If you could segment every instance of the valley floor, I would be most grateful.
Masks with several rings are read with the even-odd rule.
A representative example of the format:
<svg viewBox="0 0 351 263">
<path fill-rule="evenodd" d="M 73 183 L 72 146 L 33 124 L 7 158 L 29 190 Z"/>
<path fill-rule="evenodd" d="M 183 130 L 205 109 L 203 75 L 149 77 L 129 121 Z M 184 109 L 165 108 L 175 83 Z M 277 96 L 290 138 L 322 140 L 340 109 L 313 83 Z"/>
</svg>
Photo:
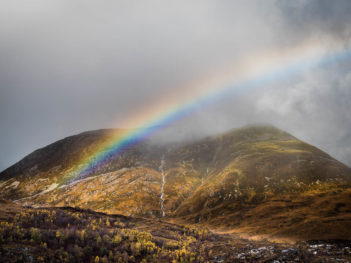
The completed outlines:
<svg viewBox="0 0 351 263">
<path fill-rule="evenodd" d="M 3 200 L 0 204 L 0 262 L 277 262 L 351 262 L 351 242 L 339 240 L 311 241 L 293 243 L 275 242 L 268 239 L 259 240 L 245 239 L 234 233 L 217 233 L 209 230 L 204 227 L 189 225 L 180 225 L 156 219 L 133 218 L 117 215 L 112 215 L 68 207 L 62 208 L 25 208 Z"/>
</svg>

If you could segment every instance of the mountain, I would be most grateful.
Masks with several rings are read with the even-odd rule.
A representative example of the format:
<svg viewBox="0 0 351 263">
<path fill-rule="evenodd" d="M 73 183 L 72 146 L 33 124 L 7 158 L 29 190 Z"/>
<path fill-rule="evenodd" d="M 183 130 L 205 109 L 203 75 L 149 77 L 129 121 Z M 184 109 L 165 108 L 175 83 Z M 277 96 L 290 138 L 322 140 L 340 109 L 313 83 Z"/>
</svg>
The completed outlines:
<svg viewBox="0 0 351 263">
<path fill-rule="evenodd" d="M 106 163 L 83 177 L 72 178 L 72 171 L 76 170 L 84 159 L 96 151 L 113 136 L 124 130 L 102 130 L 87 132 L 66 138 L 32 153 L 19 162 L 0 173 L 0 197 L 21 204 L 37 207 L 67 206 L 84 208 L 106 213 L 143 217 L 160 218 L 177 223 L 186 223 L 197 224 L 219 230 L 264 237 L 268 236 L 285 237 L 296 239 L 308 239 L 351 238 L 351 169 L 315 147 L 305 143 L 285 132 L 270 126 L 249 126 L 222 134 L 188 142 L 163 144 L 149 140 L 127 148 L 124 152 L 117 156 L 110 156 Z"/>
</svg>

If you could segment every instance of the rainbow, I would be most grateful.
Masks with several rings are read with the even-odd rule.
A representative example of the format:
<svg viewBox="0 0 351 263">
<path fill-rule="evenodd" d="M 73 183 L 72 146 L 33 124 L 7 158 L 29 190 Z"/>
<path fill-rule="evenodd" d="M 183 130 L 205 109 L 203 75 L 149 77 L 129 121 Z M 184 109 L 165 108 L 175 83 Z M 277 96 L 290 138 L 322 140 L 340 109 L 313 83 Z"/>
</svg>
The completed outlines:
<svg viewBox="0 0 351 263">
<path fill-rule="evenodd" d="M 136 129 L 129 129 L 112 137 L 97 149 L 94 154 L 81 160 L 70 173 L 70 181 L 83 178 L 87 175 L 93 173 L 92 170 L 105 164 L 111 156 L 115 156 L 119 154 L 128 147 L 139 143 L 148 138 L 156 132 L 193 113 L 199 109 L 219 101 L 225 97 L 232 96 L 237 96 L 254 88 L 263 87 L 273 82 L 295 75 L 304 73 L 314 68 L 340 62 L 351 58 L 351 50 L 345 50 L 335 49 L 331 52 L 313 42 L 296 48 L 277 52 L 272 52 L 263 56 L 254 56 L 244 64 L 236 66 L 234 70 L 217 78 L 213 78 L 207 83 L 200 83 L 196 85 L 194 94 L 190 94 L 190 98 L 183 98 L 171 103 L 167 100 L 167 105 L 156 107 L 151 111 L 141 114 L 129 119 L 126 123 L 135 127 L 143 127 Z"/>
</svg>

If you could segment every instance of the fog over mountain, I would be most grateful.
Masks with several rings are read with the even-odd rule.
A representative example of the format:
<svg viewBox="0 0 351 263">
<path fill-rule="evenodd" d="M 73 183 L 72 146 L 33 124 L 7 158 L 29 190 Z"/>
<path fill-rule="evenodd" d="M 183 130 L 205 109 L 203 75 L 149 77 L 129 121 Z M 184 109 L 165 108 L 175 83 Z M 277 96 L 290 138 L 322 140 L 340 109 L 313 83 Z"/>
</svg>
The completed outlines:
<svg viewBox="0 0 351 263">
<path fill-rule="evenodd" d="M 312 39 L 327 50 L 335 44 L 347 51 L 351 45 L 351 1 L 304 0 L 292 1 L 284 0 L 258 1 L 134 1 L 34 0 L 25 2 L 14 0 L 3 0 L 0 14 L 0 170 L 4 169 L 34 150 L 67 136 L 88 130 L 113 127 L 123 128 L 126 119 L 146 110 L 156 103 L 167 101 L 170 97 L 190 93 L 194 83 L 210 79 L 256 54 L 291 48 Z M 232 128 L 254 123 L 270 123 L 320 148 L 350 166 L 351 160 L 351 61 L 347 60 L 340 63 L 320 67 L 235 96 L 229 96 L 200 110 L 167 128 L 180 139 L 223 132 Z"/>
</svg>

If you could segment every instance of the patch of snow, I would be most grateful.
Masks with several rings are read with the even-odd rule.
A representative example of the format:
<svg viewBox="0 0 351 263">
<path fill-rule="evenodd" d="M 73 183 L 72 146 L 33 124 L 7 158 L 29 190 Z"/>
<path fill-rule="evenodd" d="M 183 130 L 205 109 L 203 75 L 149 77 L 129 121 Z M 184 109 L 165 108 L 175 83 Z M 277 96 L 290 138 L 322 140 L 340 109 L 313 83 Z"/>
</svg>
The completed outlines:
<svg viewBox="0 0 351 263">
<path fill-rule="evenodd" d="M 5 187 L 5 189 L 10 188 L 10 187 L 16 189 L 20 183 L 21 182 L 15 181 L 13 182 L 9 185 Z"/>
<path fill-rule="evenodd" d="M 52 191 L 57 188 L 59 184 L 55 183 L 51 184 L 46 190 L 43 190 L 42 193 L 41 191 L 39 195 L 41 195 L 49 192 Z"/>
<path fill-rule="evenodd" d="M 52 184 L 46 189 L 41 192 L 40 193 L 25 197 L 15 200 L 14 201 L 14 202 L 19 203 L 19 202 L 23 202 L 23 200 L 28 200 L 26 199 L 34 198 L 34 197 L 42 195 L 55 189 L 59 186 L 58 185 L 57 183 L 54 183 Z"/>
<path fill-rule="evenodd" d="M 38 181 L 46 181 L 50 179 L 47 178 L 39 178 Z"/>
<path fill-rule="evenodd" d="M 10 185 L 8 186 L 14 188 L 16 189 L 20 183 L 19 181 L 15 181 Z"/>
<path fill-rule="evenodd" d="M 256 249 L 251 249 L 249 253 L 252 254 L 256 255 L 257 254 L 260 252 Z"/>
<path fill-rule="evenodd" d="M 33 172 L 37 170 L 38 166 L 39 165 L 36 165 L 32 167 L 28 170 L 31 172 Z"/>
<path fill-rule="evenodd" d="M 9 182 L 9 180 L 6 180 L 0 183 L 0 187 L 1 187 Z M 11 180 L 11 179 L 10 178 L 10 180 Z"/>
</svg>

